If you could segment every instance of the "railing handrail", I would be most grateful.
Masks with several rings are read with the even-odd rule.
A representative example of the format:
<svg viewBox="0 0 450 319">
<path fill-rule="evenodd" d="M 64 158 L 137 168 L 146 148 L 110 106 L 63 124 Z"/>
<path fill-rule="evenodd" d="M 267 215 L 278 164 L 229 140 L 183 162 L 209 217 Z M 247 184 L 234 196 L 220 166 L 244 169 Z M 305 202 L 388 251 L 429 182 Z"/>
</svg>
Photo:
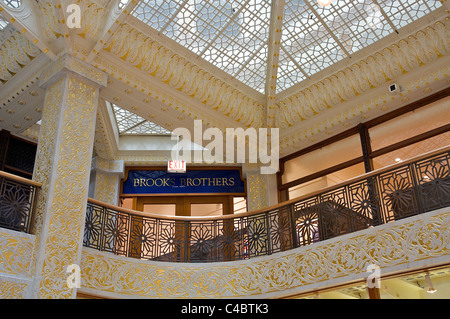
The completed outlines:
<svg viewBox="0 0 450 319">
<path fill-rule="evenodd" d="M 125 208 L 109 204 L 92 198 L 87 198 L 90 203 L 117 211 L 139 216 L 150 218 L 178 221 L 209 221 L 234 219 L 252 216 L 272 211 L 319 195 L 359 181 L 365 180 L 369 178 L 398 168 L 436 155 L 450 151 L 450 146 L 446 146 L 400 162 L 354 177 L 343 182 L 338 183 L 331 186 L 325 187 L 313 192 L 264 208 L 256 210 L 234 214 L 214 216 L 174 216 L 148 213 Z"/>
<path fill-rule="evenodd" d="M 40 188 L 42 187 L 42 183 L 29 179 L 10 173 L 0 170 L 0 177 L 8 178 L 8 179 L 21 183 L 31 186 L 37 187 Z"/>
</svg>

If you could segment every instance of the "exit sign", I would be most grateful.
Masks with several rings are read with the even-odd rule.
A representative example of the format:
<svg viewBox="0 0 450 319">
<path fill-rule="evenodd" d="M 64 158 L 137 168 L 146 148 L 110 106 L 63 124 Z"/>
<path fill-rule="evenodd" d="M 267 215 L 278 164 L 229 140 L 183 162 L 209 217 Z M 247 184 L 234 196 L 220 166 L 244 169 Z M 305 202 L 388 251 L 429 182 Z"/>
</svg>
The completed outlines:
<svg viewBox="0 0 450 319">
<path fill-rule="evenodd" d="M 186 162 L 184 161 L 175 160 L 171 160 L 169 161 L 168 162 L 168 166 L 167 168 L 168 172 L 173 173 L 185 173 L 186 171 Z"/>
</svg>

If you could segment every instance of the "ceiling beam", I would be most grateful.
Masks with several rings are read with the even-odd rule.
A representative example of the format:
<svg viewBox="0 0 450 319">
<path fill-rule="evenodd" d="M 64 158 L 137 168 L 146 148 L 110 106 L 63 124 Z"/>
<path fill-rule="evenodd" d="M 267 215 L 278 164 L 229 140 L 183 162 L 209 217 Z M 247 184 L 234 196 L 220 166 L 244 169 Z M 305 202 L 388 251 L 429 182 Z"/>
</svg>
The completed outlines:
<svg viewBox="0 0 450 319">
<path fill-rule="evenodd" d="M 55 5 L 58 17 L 58 21 L 60 22 L 60 27 L 64 41 L 64 49 L 65 53 L 72 53 L 73 46 L 72 45 L 72 41 L 70 37 L 68 25 L 66 22 L 67 17 L 66 16 L 67 10 L 67 6 L 63 6 L 62 0 L 55 0 Z"/>
<path fill-rule="evenodd" d="M 279 64 L 279 58 L 281 45 L 282 27 L 285 2 L 284 0 L 273 1 L 271 15 L 271 22 L 269 34 L 268 56 L 266 78 L 266 86 L 265 90 L 266 94 L 266 127 L 272 127 L 274 122 L 275 102 L 276 96 L 277 76 Z"/>
<path fill-rule="evenodd" d="M 139 2 L 139 0 L 131 0 L 120 12 L 118 15 L 109 15 L 102 35 L 90 52 L 87 57 L 87 62 L 92 62 L 93 60 L 103 48 L 105 44 L 109 41 L 111 37 L 124 20 L 128 17 L 131 12 L 132 12 Z M 118 0 L 114 2 L 119 2 Z"/>
</svg>

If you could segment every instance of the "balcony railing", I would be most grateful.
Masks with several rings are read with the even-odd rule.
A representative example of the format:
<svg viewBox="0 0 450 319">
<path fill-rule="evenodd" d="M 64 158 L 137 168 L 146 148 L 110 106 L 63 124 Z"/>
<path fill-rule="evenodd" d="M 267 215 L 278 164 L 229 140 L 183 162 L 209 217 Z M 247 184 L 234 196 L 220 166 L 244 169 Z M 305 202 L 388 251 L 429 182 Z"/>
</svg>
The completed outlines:
<svg viewBox="0 0 450 319">
<path fill-rule="evenodd" d="M 0 227 L 14 230 L 29 233 L 31 220 L 35 205 L 36 196 L 41 184 L 31 180 L 24 178 L 2 171 L 0 171 Z"/>
<path fill-rule="evenodd" d="M 188 217 L 164 217 L 142 213 L 104 204 L 90 198 L 87 207 L 84 246 L 125 256 L 148 260 L 178 262 L 214 262 L 246 259 L 291 249 L 382 224 L 441 208 L 450 206 L 450 147 L 446 148 L 366 174 L 322 191 L 282 203 L 267 209 L 254 212 L 208 218 Z"/>
<path fill-rule="evenodd" d="M 260 211 L 204 218 L 196 217 L 165 217 L 125 209 L 89 199 L 87 207 L 84 237 L 84 246 L 125 256 L 158 261 L 185 262 L 205 262 L 228 261 L 246 259 L 291 249 L 382 224 L 441 208 L 450 206 L 450 146 L 370 173 L 308 195 L 294 199 Z M 29 232 L 37 193 L 41 185 L 33 181 L 0 171 L 0 227 L 21 231 Z"/>
</svg>

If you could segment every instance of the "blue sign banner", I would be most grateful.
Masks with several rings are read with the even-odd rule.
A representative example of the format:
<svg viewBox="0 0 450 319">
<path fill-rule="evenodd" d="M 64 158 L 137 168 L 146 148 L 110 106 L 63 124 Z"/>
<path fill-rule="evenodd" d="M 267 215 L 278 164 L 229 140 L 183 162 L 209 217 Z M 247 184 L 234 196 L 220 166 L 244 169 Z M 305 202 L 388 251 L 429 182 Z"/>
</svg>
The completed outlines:
<svg viewBox="0 0 450 319">
<path fill-rule="evenodd" d="M 122 194 L 126 195 L 145 194 L 180 194 L 197 193 L 204 194 L 208 193 L 221 194 L 245 194 L 245 183 L 240 179 L 240 170 L 189 170 L 184 173 L 172 173 L 162 170 L 129 170 L 127 178 L 123 183 Z"/>
</svg>

